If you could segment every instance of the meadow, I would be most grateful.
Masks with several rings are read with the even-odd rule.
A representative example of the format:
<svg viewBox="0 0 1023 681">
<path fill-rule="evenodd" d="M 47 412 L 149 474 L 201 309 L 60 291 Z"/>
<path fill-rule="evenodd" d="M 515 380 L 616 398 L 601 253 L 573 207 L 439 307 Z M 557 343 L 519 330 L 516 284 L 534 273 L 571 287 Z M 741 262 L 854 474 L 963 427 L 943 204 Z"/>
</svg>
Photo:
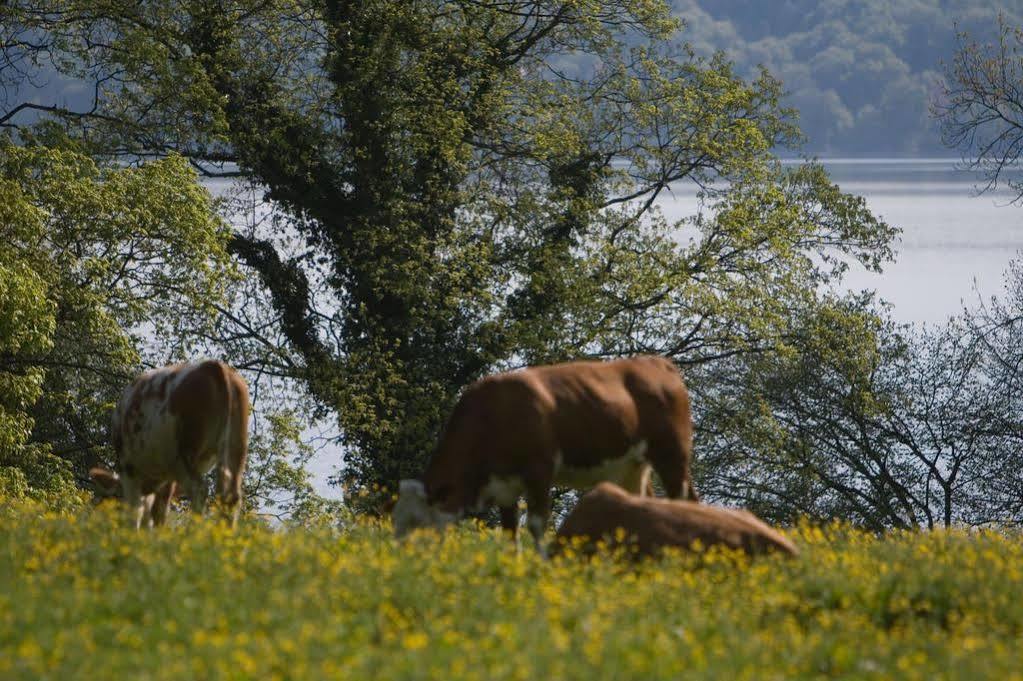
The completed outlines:
<svg viewBox="0 0 1023 681">
<path fill-rule="evenodd" d="M 935 679 L 1023 679 L 1023 537 L 1017 532 L 898 532 L 879 537 L 842 526 L 800 526 L 787 532 L 803 552 L 797 560 L 772 557 L 752 560 L 728 553 L 670 554 L 661 561 L 636 564 L 603 553 L 588 562 L 570 554 L 545 563 L 525 543 L 518 553 L 496 532 L 467 525 L 443 535 L 423 532 L 401 545 L 391 538 L 388 525 L 366 521 L 344 527 L 269 528 L 251 520 L 233 532 L 215 521 L 179 522 L 152 532 L 129 532 L 111 510 L 54 513 L 29 503 L 0 503 L 0 679 L 549 679 L 772 679 L 821 677 Z"/>
</svg>

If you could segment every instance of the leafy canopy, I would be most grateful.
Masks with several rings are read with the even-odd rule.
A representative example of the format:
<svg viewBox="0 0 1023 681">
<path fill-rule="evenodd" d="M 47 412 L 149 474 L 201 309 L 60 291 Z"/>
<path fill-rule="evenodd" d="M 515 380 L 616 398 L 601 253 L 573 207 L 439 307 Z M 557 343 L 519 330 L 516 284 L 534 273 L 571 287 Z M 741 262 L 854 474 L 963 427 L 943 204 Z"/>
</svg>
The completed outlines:
<svg viewBox="0 0 1023 681">
<path fill-rule="evenodd" d="M 262 187 L 274 219 L 236 227 L 227 247 L 262 286 L 264 300 L 241 300 L 213 335 L 237 360 L 300 381 L 326 413 L 336 413 L 346 452 L 345 480 L 355 484 L 388 483 L 420 471 L 456 395 L 466 383 L 493 369 L 577 357 L 660 351 L 690 366 L 695 390 L 705 390 L 704 367 L 737 354 L 783 351 L 793 316 L 823 304 L 819 297 L 851 262 L 874 268 L 889 257 L 893 230 L 869 214 L 861 200 L 841 194 L 819 166 L 789 171 L 776 162 L 772 150 L 799 141 L 792 112 L 779 105 L 780 84 L 765 71 L 747 82 L 720 56 L 700 58 L 679 41 L 667 4 L 650 0 L 489 1 L 189 0 L 158 2 L 80 0 L 36 11 L 24 0 L 14 10 L 33 41 L 20 54 L 53 56 L 64 72 L 96 84 L 91 109 L 12 107 L 0 119 L 30 134 L 18 117 L 32 110 L 46 118 L 35 135 L 61 134 L 106 159 L 179 153 L 206 173 L 242 176 Z M 657 205 L 682 181 L 698 184 L 703 202 L 700 214 L 681 218 L 665 215 Z"/>
<path fill-rule="evenodd" d="M 99 460 L 110 461 L 106 447 L 110 408 L 139 366 L 142 356 L 158 349 L 169 354 L 185 350 L 161 341 L 179 336 L 177 329 L 207 324 L 211 310 L 232 278 L 224 226 L 212 211 L 209 194 L 196 182 L 195 173 L 178 155 L 133 168 L 99 168 L 91 159 L 75 152 L 37 146 L 21 147 L 0 139 L 0 190 L 4 194 L 2 227 L 5 246 L 0 266 L 10 275 L 2 278 L 4 314 L 0 335 L 0 369 L 5 381 L 4 432 L 0 460 L 26 474 L 28 487 L 49 489 L 57 478 L 68 481 Z"/>
</svg>

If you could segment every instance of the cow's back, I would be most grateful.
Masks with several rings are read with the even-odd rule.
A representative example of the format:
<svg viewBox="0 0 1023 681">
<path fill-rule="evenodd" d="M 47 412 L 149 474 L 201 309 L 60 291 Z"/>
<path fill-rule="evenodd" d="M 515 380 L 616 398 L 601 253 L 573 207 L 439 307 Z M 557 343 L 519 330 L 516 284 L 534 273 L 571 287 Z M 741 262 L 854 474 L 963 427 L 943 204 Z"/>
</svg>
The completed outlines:
<svg viewBox="0 0 1023 681">
<path fill-rule="evenodd" d="M 497 462 L 530 455 L 523 448 L 535 450 L 539 440 L 556 449 L 563 465 L 570 467 L 590 467 L 601 461 L 618 457 L 638 442 L 652 440 L 675 428 L 691 430 L 688 395 L 677 367 L 669 360 L 659 357 L 640 357 L 606 362 L 594 361 L 539 367 L 494 375 L 481 380 L 466 389 L 452 414 L 440 448 L 478 452 Z"/>
<path fill-rule="evenodd" d="M 751 513 L 686 501 L 634 496 L 611 483 L 603 483 L 583 496 L 558 530 L 559 541 L 569 541 L 577 537 L 587 537 L 590 549 L 594 540 L 606 537 L 613 538 L 618 528 L 622 528 L 640 555 L 651 555 L 668 546 L 689 548 L 698 543 L 704 546 L 722 545 L 754 554 L 775 550 L 790 555 L 797 555 L 798 551 L 789 540 Z"/>
<path fill-rule="evenodd" d="M 552 396 L 555 406 L 552 424 L 565 467 L 586 467 L 621 456 L 623 452 L 640 442 L 650 444 L 666 437 L 675 438 L 675 428 L 690 428 L 688 395 L 678 370 L 669 360 L 657 357 L 640 357 L 609 362 L 590 362 L 549 367 L 539 370 L 538 375 Z"/>
<path fill-rule="evenodd" d="M 138 378 L 125 392 L 115 413 L 114 428 L 114 443 L 121 469 L 144 480 L 180 479 L 184 474 L 205 473 L 211 468 L 223 444 L 229 422 L 232 394 L 230 377 L 232 370 L 220 362 L 208 361 L 196 364 L 178 364 L 147 372 Z"/>
</svg>

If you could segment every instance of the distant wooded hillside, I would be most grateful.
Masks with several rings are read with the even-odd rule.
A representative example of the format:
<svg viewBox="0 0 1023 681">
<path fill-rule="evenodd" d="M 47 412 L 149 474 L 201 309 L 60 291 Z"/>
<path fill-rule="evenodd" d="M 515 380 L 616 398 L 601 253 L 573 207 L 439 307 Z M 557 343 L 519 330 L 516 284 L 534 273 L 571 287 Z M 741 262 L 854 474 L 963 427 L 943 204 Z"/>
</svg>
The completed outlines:
<svg viewBox="0 0 1023 681">
<path fill-rule="evenodd" d="M 686 39 L 701 53 L 722 49 L 744 74 L 751 75 L 761 63 L 782 80 L 789 95 L 786 103 L 799 109 L 801 126 L 808 137 L 807 150 L 828 154 L 947 154 L 934 123 L 928 116 L 928 104 L 943 69 L 941 60 L 948 60 L 954 52 L 957 30 L 965 30 L 978 39 L 994 39 L 998 12 L 1004 13 L 1011 25 L 1023 25 L 1023 1 L 959 0 L 712 0 L 674 0 L 675 13 L 687 22 Z"/>
<path fill-rule="evenodd" d="M 682 35 L 701 55 L 723 50 L 744 76 L 752 76 L 761 64 L 782 81 L 788 94 L 785 103 L 798 109 L 809 152 L 831 155 L 930 155 L 951 153 L 942 144 L 934 121 L 928 116 L 928 106 L 942 72 L 942 62 L 953 56 L 957 29 L 983 40 L 995 39 L 997 16 L 1001 11 L 1013 26 L 1023 26 L 1023 0 L 703 0 L 673 0 L 674 12 L 688 24 Z M 92 85 L 62 78 L 44 68 L 31 83 L 24 83 L 16 98 L 88 110 L 92 100 Z"/>
</svg>

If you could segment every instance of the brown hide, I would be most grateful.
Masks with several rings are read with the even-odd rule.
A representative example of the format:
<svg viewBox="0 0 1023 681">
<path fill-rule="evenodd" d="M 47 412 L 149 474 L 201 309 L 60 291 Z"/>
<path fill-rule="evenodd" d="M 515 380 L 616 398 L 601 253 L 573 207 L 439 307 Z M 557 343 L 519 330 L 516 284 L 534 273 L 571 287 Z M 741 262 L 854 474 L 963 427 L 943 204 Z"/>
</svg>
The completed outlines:
<svg viewBox="0 0 1023 681">
<path fill-rule="evenodd" d="M 495 480 L 510 482 L 524 493 L 529 507 L 530 529 L 538 540 L 550 511 L 550 488 L 555 484 L 586 488 L 606 477 L 579 484 L 562 478 L 567 475 L 601 476 L 602 465 L 619 460 L 628 452 L 636 452 L 644 469 L 656 471 L 669 496 L 699 499 L 691 482 L 692 432 L 689 396 L 677 366 L 667 358 L 644 356 L 605 362 L 586 361 L 531 368 L 489 376 L 467 387 L 454 409 L 438 447 L 423 476 L 428 505 L 456 517 L 493 501 L 480 495 Z M 514 531 L 518 517 L 511 503 L 497 504 L 502 507 L 502 524 Z M 645 483 L 637 481 L 637 493 Z"/>
<path fill-rule="evenodd" d="M 582 497 L 563 523 L 557 534 L 554 550 L 559 550 L 574 538 L 585 537 L 584 551 L 592 551 L 595 539 L 603 539 L 611 545 L 617 545 L 621 536 L 619 528 L 624 531 L 624 542 L 634 547 L 639 555 L 655 555 L 666 546 L 690 548 L 698 541 L 705 547 L 720 545 L 742 550 L 752 555 L 775 551 L 792 556 L 798 555 L 798 551 L 791 541 L 749 512 L 684 501 L 635 496 L 610 483 L 603 483 Z"/>
<path fill-rule="evenodd" d="M 136 517 L 136 527 L 142 523 L 149 495 L 159 492 L 156 498 L 169 500 L 176 482 L 182 486 L 195 512 L 202 513 L 207 496 L 205 474 L 216 465 L 218 474 L 217 492 L 232 522 L 236 521 L 242 494 L 241 486 L 247 455 L 248 420 L 249 410 L 247 385 L 239 374 L 221 361 L 207 361 L 197 364 L 177 364 L 143 374 L 126 390 L 114 413 L 112 439 L 118 463 L 122 493 Z"/>
</svg>

